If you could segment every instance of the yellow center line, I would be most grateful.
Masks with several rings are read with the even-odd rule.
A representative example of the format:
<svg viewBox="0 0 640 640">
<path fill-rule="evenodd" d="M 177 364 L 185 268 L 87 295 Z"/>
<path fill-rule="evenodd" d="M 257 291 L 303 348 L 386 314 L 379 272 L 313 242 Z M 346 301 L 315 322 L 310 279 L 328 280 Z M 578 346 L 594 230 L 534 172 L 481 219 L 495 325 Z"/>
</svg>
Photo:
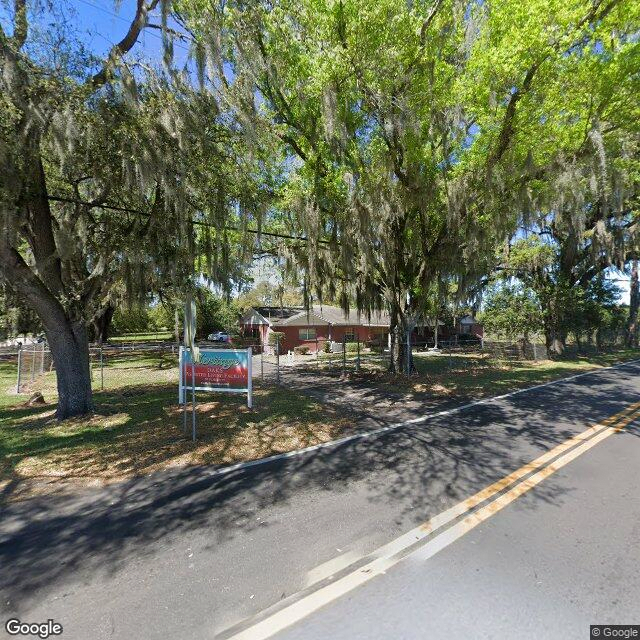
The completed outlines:
<svg viewBox="0 0 640 640">
<path fill-rule="evenodd" d="M 640 402 L 637 402 L 568 439 L 542 455 L 480 491 L 385 545 L 369 556 L 369 562 L 332 582 L 310 592 L 284 607 L 277 610 L 236 633 L 223 635 L 230 640 L 265 640 L 386 571 L 407 556 L 419 560 L 428 559 L 521 496 L 558 470 L 609 436 L 623 429 L 640 415 Z M 408 551 L 421 540 L 430 536 L 437 531 L 491 498 L 489 502 L 432 538 L 412 552 Z M 503 493 L 511 485 L 515 485 Z"/>
</svg>

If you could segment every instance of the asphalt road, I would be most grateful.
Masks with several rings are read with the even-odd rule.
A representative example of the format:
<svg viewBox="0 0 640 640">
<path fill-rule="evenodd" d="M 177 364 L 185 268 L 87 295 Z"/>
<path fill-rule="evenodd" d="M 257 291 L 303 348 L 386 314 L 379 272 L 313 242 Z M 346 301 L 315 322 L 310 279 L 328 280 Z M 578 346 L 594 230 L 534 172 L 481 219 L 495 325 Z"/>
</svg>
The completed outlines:
<svg viewBox="0 0 640 640">
<path fill-rule="evenodd" d="M 249 627 L 260 613 L 294 603 L 301 592 L 326 583 L 372 552 L 594 424 L 640 400 L 640 365 L 631 364 L 521 393 L 390 432 L 223 475 L 208 469 L 167 472 L 67 498 L 30 500 L 10 506 L 0 514 L 0 605 L 4 619 L 12 615 L 29 622 L 53 618 L 64 626 L 63 639 L 201 639 Z M 640 527 L 639 490 L 640 432 L 633 422 L 625 431 L 604 440 L 436 555 L 421 559 L 419 548 L 381 575 L 281 633 L 281 638 L 485 638 L 587 638 L 589 622 L 640 622 Z"/>
</svg>

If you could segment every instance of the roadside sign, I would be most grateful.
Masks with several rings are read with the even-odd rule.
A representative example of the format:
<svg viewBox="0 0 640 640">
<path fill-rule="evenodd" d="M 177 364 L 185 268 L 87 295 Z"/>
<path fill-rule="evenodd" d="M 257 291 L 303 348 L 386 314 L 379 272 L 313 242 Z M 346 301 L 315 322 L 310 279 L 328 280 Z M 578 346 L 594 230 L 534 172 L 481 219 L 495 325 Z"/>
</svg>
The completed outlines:
<svg viewBox="0 0 640 640">
<path fill-rule="evenodd" d="M 180 372 L 179 401 L 182 405 L 186 400 L 186 389 L 190 388 L 201 391 L 207 391 L 237 393 L 247 393 L 247 406 L 252 408 L 252 349 L 200 349 L 198 362 L 193 363 L 190 349 L 180 347 Z"/>
</svg>

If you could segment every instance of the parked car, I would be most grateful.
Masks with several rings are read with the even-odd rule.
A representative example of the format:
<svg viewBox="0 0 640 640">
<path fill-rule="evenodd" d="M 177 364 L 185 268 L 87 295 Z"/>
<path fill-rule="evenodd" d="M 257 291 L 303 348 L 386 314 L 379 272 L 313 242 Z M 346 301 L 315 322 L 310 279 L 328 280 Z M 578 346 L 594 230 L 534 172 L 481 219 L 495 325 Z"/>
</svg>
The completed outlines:
<svg viewBox="0 0 640 640">
<path fill-rule="evenodd" d="M 217 342 L 229 342 L 230 338 L 229 334 L 225 332 L 218 332 L 207 335 L 207 339 L 210 341 Z"/>
</svg>

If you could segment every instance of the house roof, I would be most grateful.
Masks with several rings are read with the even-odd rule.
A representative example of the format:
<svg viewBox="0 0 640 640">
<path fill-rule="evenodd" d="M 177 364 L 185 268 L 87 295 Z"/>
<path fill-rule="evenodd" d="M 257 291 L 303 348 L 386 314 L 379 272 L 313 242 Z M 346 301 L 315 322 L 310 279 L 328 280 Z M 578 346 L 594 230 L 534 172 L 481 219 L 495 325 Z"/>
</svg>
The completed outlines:
<svg viewBox="0 0 640 640">
<path fill-rule="evenodd" d="M 241 319 L 241 324 L 260 325 L 269 325 L 290 317 L 299 313 L 303 309 L 300 307 L 279 307 L 261 306 L 248 309 Z"/>
<path fill-rule="evenodd" d="M 249 309 L 242 318 L 241 323 L 247 325 L 268 325 L 274 328 L 288 326 L 316 326 L 320 325 L 349 326 L 390 327 L 390 317 L 387 311 L 379 311 L 372 313 L 369 318 L 366 313 L 353 310 L 346 313 L 339 307 L 330 305 L 312 305 L 308 310 L 301 307 L 276 307 L 262 306 Z M 433 327 L 435 322 L 431 319 L 425 319 L 422 326 Z M 439 321 L 438 326 L 444 326 L 445 322 Z"/>
<path fill-rule="evenodd" d="M 346 313 L 339 307 L 328 305 L 314 305 L 307 310 L 300 310 L 296 314 L 271 322 L 275 326 L 313 326 L 319 324 L 330 324 L 336 326 L 381 326 L 386 327 L 390 325 L 389 314 L 383 311 L 374 313 L 369 317 L 364 313 L 360 313 L 353 311 Z"/>
</svg>

